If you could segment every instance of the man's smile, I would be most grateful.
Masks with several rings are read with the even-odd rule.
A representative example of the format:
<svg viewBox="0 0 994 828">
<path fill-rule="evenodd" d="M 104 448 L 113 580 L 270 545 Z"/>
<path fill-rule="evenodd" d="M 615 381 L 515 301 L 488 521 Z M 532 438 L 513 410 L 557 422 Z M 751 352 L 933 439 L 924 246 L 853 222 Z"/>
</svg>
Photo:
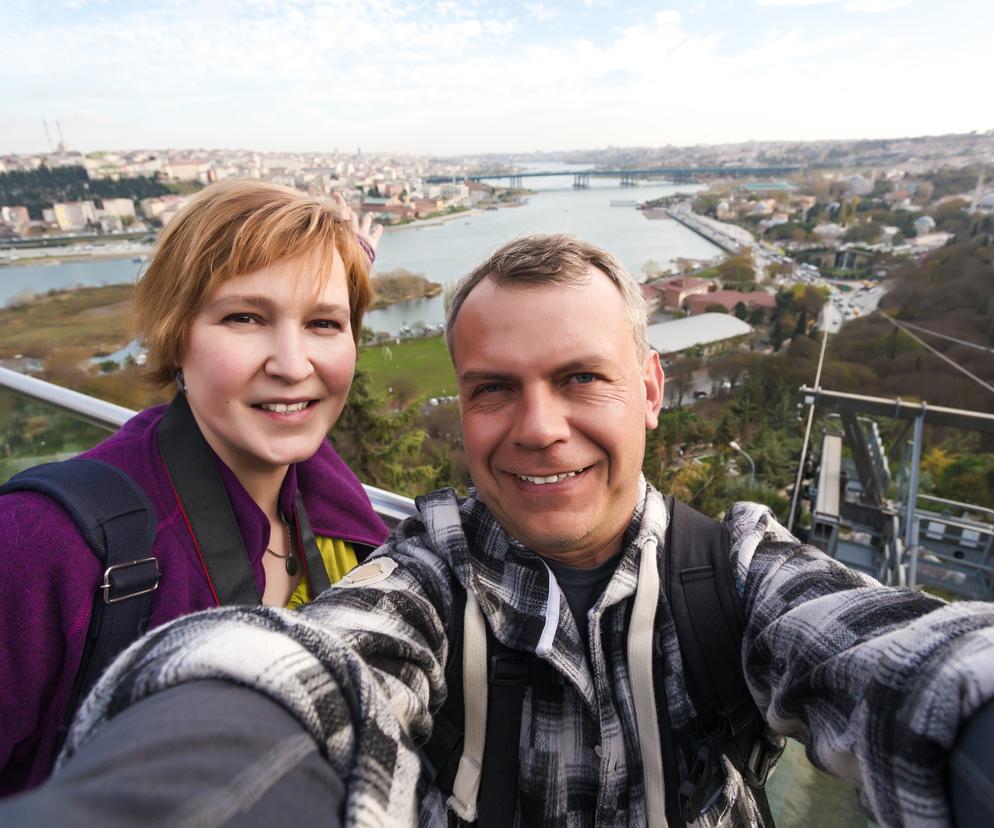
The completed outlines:
<svg viewBox="0 0 994 828">
<path fill-rule="evenodd" d="M 565 472 L 533 475 L 518 473 L 512 473 L 515 477 L 524 482 L 536 485 L 544 485 L 556 483 L 582 474 L 591 467 L 587 466 L 582 468 Z"/>
</svg>

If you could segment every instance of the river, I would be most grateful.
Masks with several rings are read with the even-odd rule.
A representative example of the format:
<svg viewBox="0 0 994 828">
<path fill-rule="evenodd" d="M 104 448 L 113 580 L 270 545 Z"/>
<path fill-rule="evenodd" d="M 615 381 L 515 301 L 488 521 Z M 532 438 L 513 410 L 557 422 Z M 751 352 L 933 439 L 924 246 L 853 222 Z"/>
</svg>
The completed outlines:
<svg viewBox="0 0 994 828">
<path fill-rule="evenodd" d="M 377 266 L 382 272 L 400 267 L 423 273 L 431 280 L 448 286 L 478 263 L 490 250 L 518 235 L 542 232 L 569 232 L 602 246 L 614 253 L 631 272 L 639 274 L 644 263 L 650 258 L 664 265 L 678 257 L 709 259 L 720 254 L 721 250 L 676 222 L 665 220 L 650 221 L 632 207 L 610 207 L 611 200 L 641 201 L 696 188 L 691 185 L 654 184 L 622 189 L 615 180 L 591 179 L 590 190 L 573 190 L 571 175 L 545 178 L 525 179 L 527 186 L 537 191 L 524 206 L 482 212 L 431 225 L 411 225 L 387 229 L 379 246 Z M 129 259 L 104 261 L 76 261 L 59 264 L 0 267 L 0 307 L 25 289 L 38 293 L 55 288 L 123 283 L 135 280 L 141 266 Z M 443 322 L 442 296 L 397 305 L 369 313 L 364 323 L 373 330 L 395 332 L 403 326 L 421 322 L 431 325 Z"/>
</svg>

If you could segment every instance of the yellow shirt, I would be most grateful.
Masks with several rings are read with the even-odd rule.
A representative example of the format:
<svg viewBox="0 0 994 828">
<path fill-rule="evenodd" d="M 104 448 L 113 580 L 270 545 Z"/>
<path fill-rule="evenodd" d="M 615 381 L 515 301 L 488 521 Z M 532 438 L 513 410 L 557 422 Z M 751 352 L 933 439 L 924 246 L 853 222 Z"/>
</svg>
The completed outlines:
<svg viewBox="0 0 994 828">
<path fill-rule="evenodd" d="M 357 559 L 354 551 L 350 543 L 334 538 L 316 537 L 317 545 L 322 558 L 329 581 L 333 584 L 340 580 L 357 565 Z M 287 602 L 287 608 L 296 609 L 310 602 L 313 598 L 307 578 L 303 577 Z"/>
</svg>

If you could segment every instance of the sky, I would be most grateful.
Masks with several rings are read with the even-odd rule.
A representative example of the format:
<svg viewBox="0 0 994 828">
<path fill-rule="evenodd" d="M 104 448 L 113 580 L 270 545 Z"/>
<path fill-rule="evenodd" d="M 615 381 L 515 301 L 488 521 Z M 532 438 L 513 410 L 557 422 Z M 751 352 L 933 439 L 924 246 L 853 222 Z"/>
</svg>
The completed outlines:
<svg viewBox="0 0 994 828">
<path fill-rule="evenodd" d="M 85 151 L 138 148 L 245 148 L 266 151 L 351 151 L 454 155 L 493 152 L 521 153 L 619 146 L 691 145 L 746 141 L 893 137 L 993 129 L 994 109 L 990 103 L 990 34 L 994 29 L 994 0 L 680 0 L 668 4 L 646 0 L 528 0 L 506 3 L 453 0 L 149 0 L 139 3 L 110 0 L 0 0 L 0 153 L 42 152 L 48 148 L 42 121 L 60 120 L 67 145 Z"/>
</svg>

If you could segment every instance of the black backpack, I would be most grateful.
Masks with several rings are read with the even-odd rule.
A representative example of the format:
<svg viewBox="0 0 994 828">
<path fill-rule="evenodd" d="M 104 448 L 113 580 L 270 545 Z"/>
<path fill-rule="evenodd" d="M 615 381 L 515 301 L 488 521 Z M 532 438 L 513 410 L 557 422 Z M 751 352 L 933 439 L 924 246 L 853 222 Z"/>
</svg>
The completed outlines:
<svg viewBox="0 0 994 828">
<path fill-rule="evenodd" d="M 115 657 L 146 631 L 161 568 L 153 550 L 157 528 L 155 511 L 144 491 L 124 470 L 96 459 L 76 458 L 65 461 L 39 465 L 20 472 L 0 487 L 0 495 L 20 491 L 34 491 L 50 497 L 67 511 L 101 564 L 103 579 L 95 593 L 87 637 L 64 721 L 68 727 L 77 708 Z M 212 452 L 195 422 L 185 398 L 180 395 L 167 410 L 157 431 L 162 457 L 203 560 L 208 579 L 220 605 L 255 604 L 261 601 L 245 547 Z M 318 594 L 330 584 L 301 495 L 296 492 L 297 539 L 313 594 Z M 361 563 L 366 551 L 357 544 L 353 550 Z"/>
<path fill-rule="evenodd" d="M 152 553 L 157 527 L 155 512 L 144 491 L 124 472 L 112 465 L 98 460 L 78 458 L 61 462 L 44 464 L 20 472 L 0 487 L 0 495 L 21 491 L 37 491 L 59 503 L 72 518 L 103 569 L 102 581 L 94 598 L 86 641 L 64 721 L 66 725 L 103 671 L 120 652 L 145 632 L 151 610 L 153 593 L 157 587 L 160 574 L 158 562 Z"/>
<path fill-rule="evenodd" d="M 671 826 L 695 821 L 725 780 L 720 758 L 725 755 L 752 789 L 766 828 L 774 828 L 764 785 L 782 750 L 768 740 L 766 723 L 749 694 L 740 666 L 744 617 L 730 562 L 728 534 L 721 525 L 669 496 L 665 501 L 669 514 L 665 554 L 660 559 L 661 588 L 665 590 L 677 631 L 687 687 L 698 716 L 699 731 L 693 745 L 671 746 L 668 739 L 663 751 L 664 779 L 680 781 L 679 787 L 666 784 L 666 814 Z M 523 701 L 528 687 L 551 681 L 549 665 L 532 655 L 506 648 L 486 626 L 488 690 L 486 734 L 477 806 L 479 828 L 506 828 L 512 824 L 517 801 L 518 757 Z M 432 784 L 451 795 L 463 752 L 465 720 L 463 685 L 463 616 L 467 594 L 459 588 L 454 596 L 453 623 L 446 674 L 448 697 L 434 718 L 433 732 L 422 752 L 421 794 Z M 663 685 L 662 643 L 658 625 L 654 637 L 653 677 L 656 688 Z M 682 776 L 677 771 L 676 749 L 691 759 L 689 772 Z M 661 733 L 670 732 L 667 709 L 656 700 Z"/>
</svg>

